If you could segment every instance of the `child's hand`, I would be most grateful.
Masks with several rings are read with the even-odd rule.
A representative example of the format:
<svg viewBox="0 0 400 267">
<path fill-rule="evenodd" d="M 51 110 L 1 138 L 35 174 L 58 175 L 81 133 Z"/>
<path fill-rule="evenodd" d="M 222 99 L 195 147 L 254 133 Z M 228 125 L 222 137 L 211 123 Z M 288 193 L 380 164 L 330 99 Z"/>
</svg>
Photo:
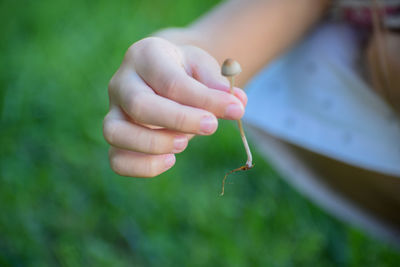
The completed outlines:
<svg viewBox="0 0 400 267">
<path fill-rule="evenodd" d="M 174 153 L 182 152 L 186 147 L 189 139 L 193 134 L 202 135 L 210 135 L 216 131 L 218 124 L 217 118 L 232 119 L 236 120 L 242 117 L 247 100 L 245 93 L 241 89 L 235 88 L 235 96 L 229 94 L 229 83 L 220 73 L 220 68 L 215 59 L 201 49 L 191 46 L 177 46 L 161 38 L 151 37 L 137 42 L 128 49 L 122 64 L 109 83 L 110 110 L 104 120 L 103 130 L 105 138 L 111 146 L 109 156 L 112 169 L 119 175 L 141 177 L 152 177 L 158 175 L 172 167 L 175 162 Z"/>
</svg>

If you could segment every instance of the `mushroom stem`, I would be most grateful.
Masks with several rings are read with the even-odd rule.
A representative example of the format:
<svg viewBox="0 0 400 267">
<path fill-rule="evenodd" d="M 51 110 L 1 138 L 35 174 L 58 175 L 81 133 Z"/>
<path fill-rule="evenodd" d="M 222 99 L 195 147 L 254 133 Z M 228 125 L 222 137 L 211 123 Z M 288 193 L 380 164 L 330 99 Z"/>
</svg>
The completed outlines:
<svg viewBox="0 0 400 267">
<path fill-rule="evenodd" d="M 252 166 L 252 155 L 246 138 L 242 124 L 241 120 L 239 120 L 237 121 L 239 129 L 243 144 L 245 148 L 247 156 L 246 166 L 249 168 L 253 167 Z"/>
<path fill-rule="evenodd" d="M 226 173 L 223 179 L 222 184 L 222 191 L 220 196 L 224 196 L 224 188 L 227 177 L 231 174 L 238 171 L 244 171 L 250 169 L 254 166 L 252 163 L 252 155 L 244 132 L 243 127 L 241 120 L 237 120 L 238 126 L 244 147 L 246 151 L 247 157 L 246 165 L 240 167 L 230 171 L 230 172 Z M 232 59 L 226 59 L 223 64 L 221 68 L 221 74 L 229 79 L 230 85 L 230 93 L 234 96 L 234 77 L 241 72 L 241 68 L 239 63 Z"/>
<path fill-rule="evenodd" d="M 233 96 L 234 94 L 234 89 L 233 89 L 235 81 L 234 77 L 236 76 L 230 76 L 229 78 L 230 88 L 230 92 Z"/>
<path fill-rule="evenodd" d="M 237 122 L 240 133 L 242 140 L 247 156 L 246 166 L 249 168 L 253 167 L 252 166 L 252 155 L 246 138 L 242 123 L 243 122 L 239 119 Z M 230 92 L 233 96 L 234 92 L 233 88 L 234 86 L 234 76 L 230 76 L 229 78 L 230 84 Z"/>
</svg>

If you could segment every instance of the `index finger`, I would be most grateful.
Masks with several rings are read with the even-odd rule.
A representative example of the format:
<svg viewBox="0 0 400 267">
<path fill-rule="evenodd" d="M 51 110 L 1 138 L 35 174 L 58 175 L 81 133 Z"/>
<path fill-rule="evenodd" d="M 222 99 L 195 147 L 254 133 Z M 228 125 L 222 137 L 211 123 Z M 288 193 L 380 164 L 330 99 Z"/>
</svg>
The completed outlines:
<svg viewBox="0 0 400 267">
<path fill-rule="evenodd" d="M 158 94 L 184 105 L 190 106 L 206 110 L 216 115 L 217 117 L 227 119 L 240 119 L 244 113 L 244 107 L 240 100 L 236 97 L 226 92 L 209 88 L 203 84 L 188 75 L 189 70 L 185 70 L 183 59 L 175 48 L 165 41 L 165 45 L 163 42 L 149 42 L 145 48 L 141 50 L 141 56 L 136 58 L 134 63 L 136 71 L 149 86 Z"/>
</svg>

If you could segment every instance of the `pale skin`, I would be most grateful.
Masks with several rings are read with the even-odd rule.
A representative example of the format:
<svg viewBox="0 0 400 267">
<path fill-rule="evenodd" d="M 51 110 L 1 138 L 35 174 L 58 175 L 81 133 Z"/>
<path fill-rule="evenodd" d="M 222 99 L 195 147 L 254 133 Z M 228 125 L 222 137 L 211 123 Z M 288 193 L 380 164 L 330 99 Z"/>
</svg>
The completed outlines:
<svg viewBox="0 0 400 267">
<path fill-rule="evenodd" d="M 239 88 L 234 88 L 234 95 L 229 94 L 229 82 L 220 73 L 220 64 L 227 58 L 233 58 L 240 62 L 244 71 L 237 79 L 237 84 L 242 85 L 261 68 L 286 50 L 304 35 L 321 17 L 329 5 L 329 0 L 233 0 L 224 2 L 186 28 L 162 30 L 151 37 L 140 40 L 129 47 L 121 65 L 110 81 L 109 86 L 110 109 L 104 120 L 103 127 L 104 137 L 110 145 L 109 157 L 111 167 L 117 174 L 134 177 L 154 177 L 170 169 L 175 163 L 175 154 L 181 152 L 186 148 L 191 137 L 195 135 L 212 135 L 218 127 L 218 119 L 239 120 L 243 115 L 247 100 L 246 94 Z"/>
</svg>

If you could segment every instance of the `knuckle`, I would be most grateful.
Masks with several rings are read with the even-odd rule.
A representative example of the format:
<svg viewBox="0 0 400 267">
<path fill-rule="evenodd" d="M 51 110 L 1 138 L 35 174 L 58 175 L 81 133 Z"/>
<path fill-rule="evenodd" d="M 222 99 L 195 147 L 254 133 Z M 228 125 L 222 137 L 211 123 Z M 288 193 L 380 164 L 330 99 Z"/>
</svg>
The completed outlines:
<svg viewBox="0 0 400 267">
<path fill-rule="evenodd" d="M 105 139 L 109 144 L 113 144 L 114 142 L 115 137 L 114 139 L 115 134 L 116 124 L 113 120 L 109 118 L 109 115 L 107 115 L 104 120 L 103 123 L 103 134 Z"/>
<path fill-rule="evenodd" d="M 135 55 L 138 49 L 140 49 L 141 45 L 140 46 L 140 41 L 139 41 L 137 42 L 136 42 L 131 45 L 130 45 L 125 54 L 124 59 L 125 60 L 133 60 L 135 57 Z"/>
<path fill-rule="evenodd" d="M 110 153 L 109 160 L 111 169 L 117 174 L 122 176 L 126 175 L 124 171 L 123 171 L 124 169 L 122 165 L 122 161 L 120 155 L 119 157 L 115 151 L 114 153 Z"/>
<path fill-rule="evenodd" d="M 147 143 L 147 151 L 151 152 L 149 153 L 154 153 L 156 154 L 160 152 L 160 146 L 158 144 L 156 136 L 152 135 L 150 136 L 148 136 Z"/>
<path fill-rule="evenodd" d="M 136 93 L 132 94 L 128 101 L 127 106 L 127 107 L 132 119 L 134 119 L 136 121 L 141 121 L 143 112 L 145 108 L 146 104 L 146 94 L 144 93 Z"/>
<path fill-rule="evenodd" d="M 134 44 L 137 47 L 147 47 L 152 46 L 159 43 L 162 39 L 158 37 L 150 36 L 152 37 L 147 37 L 142 39 L 138 41 Z"/>
<path fill-rule="evenodd" d="M 108 92 L 109 96 L 112 96 L 114 91 L 115 91 L 117 87 L 118 89 L 118 80 L 117 76 L 118 76 L 117 74 L 118 72 L 114 74 L 110 80 L 108 84 Z"/>
<path fill-rule="evenodd" d="M 132 44 L 128 49 L 126 53 L 125 58 L 130 59 L 132 59 L 136 57 L 136 55 L 146 53 L 146 51 L 153 50 L 158 44 L 162 39 L 157 37 L 146 37 Z"/>
<path fill-rule="evenodd" d="M 114 75 L 110 80 L 108 84 L 108 92 L 110 96 L 112 92 L 114 89 L 112 89 L 116 87 L 115 86 Z"/>
<path fill-rule="evenodd" d="M 178 77 L 176 77 L 172 76 L 174 77 L 169 77 L 163 82 L 164 86 L 163 90 L 166 97 L 173 99 L 177 96 L 178 90 L 178 86 L 179 82 L 178 81 Z"/>
<path fill-rule="evenodd" d="M 144 146 L 142 150 L 146 153 L 148 153 L 156 155 L 168 153 L 170 152 L 172 147 L 173 147 L 173 138 L 172 138 L 167 134 L 163 133 L 163 131 L 159 131 L 155 130 L 157 131 L 153 131 L 150 133 L 151 134 L 142 132 L 145 135 L 139 136 L 140 140 L 145 140 L 142 142 Z"/>
<path fill-rule="evenodd" d="M 185 127 L 187 120 L 187 113 L 183 112 L 178 112 L 175 117 L 174 121 L 174 125 L 175 129 L 179 130 L 183 130 L 187 127 Z"/>
<path fill-rule="evenodd" d="M 145 172 L 145 176 L 150 178 L 153 177 L 154 177 L 160 174 L 159 166 L 158 161 L 158 157 L 150 157 L 146 165 Z"/>
<path fill-rule="evenodd" d="M 207 110 L 213 110 L 214 108 L 214 102 L 211 97 L 210 97 L 206 95 L 204 96 L 199 99 L 199 103 L 201 103 L 201 107 Z"/>
<path fill-rule="evenodd" d="M 125 56 L 125 58 L 128 58 L 134 54 L 136 49 L 138 48 L 139 44 L 140 41 L 136 42 L 130 45 L 127 50 Z"/>
</svg>

